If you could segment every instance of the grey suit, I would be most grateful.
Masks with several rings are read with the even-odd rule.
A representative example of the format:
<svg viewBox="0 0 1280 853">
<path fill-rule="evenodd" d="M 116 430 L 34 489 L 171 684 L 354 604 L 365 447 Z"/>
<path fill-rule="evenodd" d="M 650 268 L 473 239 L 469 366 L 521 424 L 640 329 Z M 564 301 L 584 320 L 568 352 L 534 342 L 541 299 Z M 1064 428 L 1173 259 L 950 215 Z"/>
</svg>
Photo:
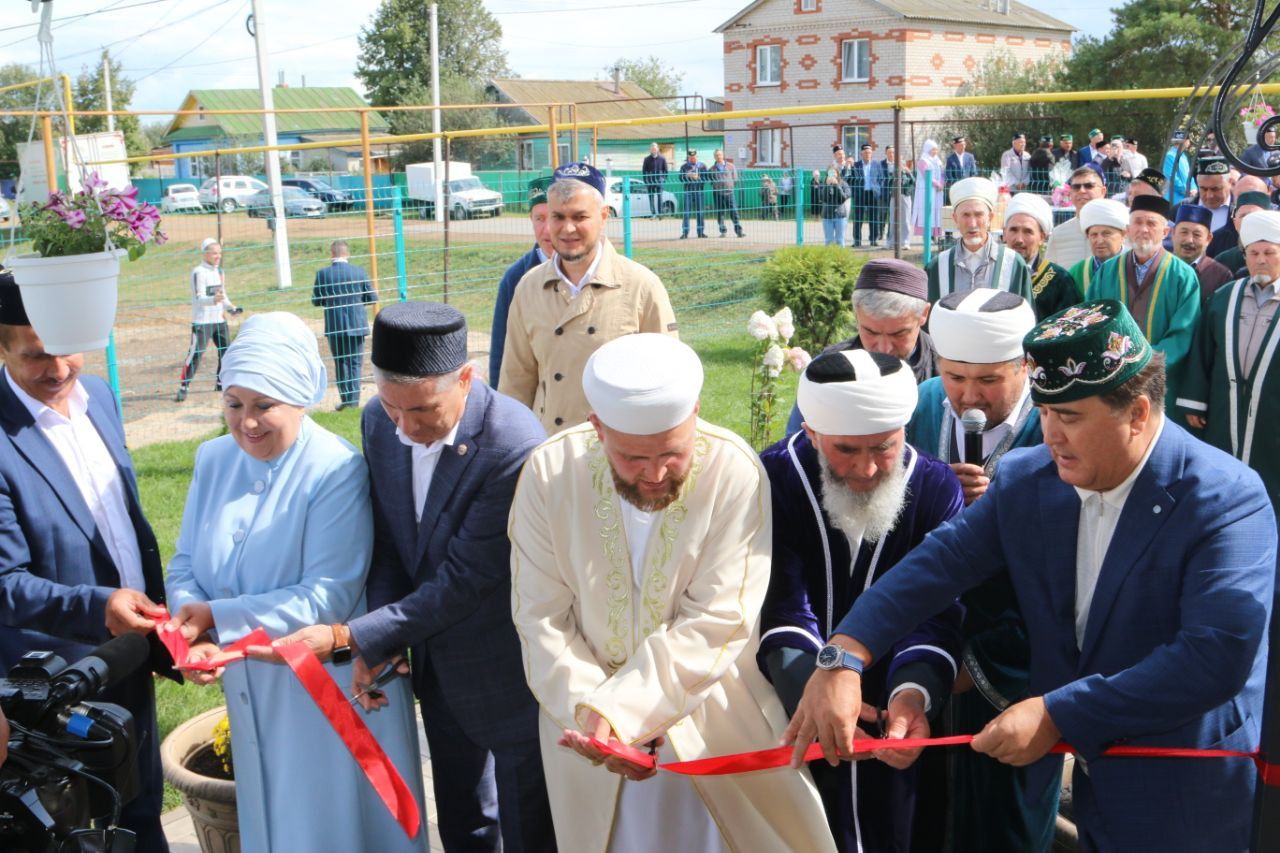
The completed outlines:
<svg viewBox="0 0 1280 853">
<path fill-rule="evenodd" d="M 443 448 L 417 523 L 413 505 L 412 450 L 398 439 L 394 425 L 376 398 L 365 406 L 362 419 L 364 451 L 370 470 L 376 541 L 367 589 L 369 612 L 349 625 L 364 660 L 374 666 L 408 646 L 411 650 L 414 692 L 420 701 L 433 764 L 433 780 L 441 837 L 447 850 L 554 850 L 554 836 L 539 751 L 536 702 L 528 690 L 510 608 L 510 548 L 506 527 L 515 484 L 526 457 L 546 436 L 530 410 L 476 380 L 471 387 L 454 444 Z"/>
</svg>

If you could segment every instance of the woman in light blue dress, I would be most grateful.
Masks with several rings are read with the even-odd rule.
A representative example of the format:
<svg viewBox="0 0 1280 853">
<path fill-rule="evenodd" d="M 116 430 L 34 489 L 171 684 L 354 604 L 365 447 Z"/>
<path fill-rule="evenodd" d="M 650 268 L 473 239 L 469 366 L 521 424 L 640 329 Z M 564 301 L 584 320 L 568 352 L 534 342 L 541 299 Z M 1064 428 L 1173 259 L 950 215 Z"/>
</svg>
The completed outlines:
<svg viewBox="0 0 1280 853">
<path fill-rule="evenodd" d="M 220 378 L 228 433 L 199 447 L 175 555 L 168 568 L 167 593 L 177 623 L 192 642 L 192 658 L 202 659 L 260 627 L 275 639 L 309 625 L 345 623 L 365 612 L 364 588 L 372 550 L 372 523 L 368 476 L 363 458 L 350 444 L 312 422 L 304 410 L 322 398 L 327 379 L 314 334 L 294 314 L 268 313 L 250 318 L 224 356 Z M 295 853 L 299 851 L 392 851 L 427 849 L 425 814 L 417 838 L 407 838 L 340 739 L 291 671 L 285 665 L 249 659 L 192 679 L 207 684 L 221 674 L 230 718 L 241 844 L 245 853 Z M 422 807 L 423 789 L 412 696 L 404 678 L 389 684 L 391 705 L 371 714 L 358 710 Z M 325 668 L 346 696 L 351 688 L 350 667 L 326 663 Z"/>
</svg>

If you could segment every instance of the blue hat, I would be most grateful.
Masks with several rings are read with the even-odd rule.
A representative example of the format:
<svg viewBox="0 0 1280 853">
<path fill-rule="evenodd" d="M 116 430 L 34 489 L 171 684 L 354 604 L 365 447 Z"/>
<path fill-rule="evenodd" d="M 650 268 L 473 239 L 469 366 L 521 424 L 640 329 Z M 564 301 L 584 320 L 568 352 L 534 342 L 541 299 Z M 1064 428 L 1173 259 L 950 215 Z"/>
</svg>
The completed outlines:
<svg viewBox="0 0 1280 853">
<path fill-rule="evenodd" d="M 1177 209 L 1175 223 L 1190 222 L 1202 225 L 1212 232 L 1212 212 L 1207 208 L 1197 204 L 1180 204 Z"/>
<path fill-rule="evenodd" d="M 1082 168 L 1092 169 L 1105 184 L 1106 177 L 1102 168 L 1098 163 L 1090 161 L 1090 162 L 1083 164 Z"/>
<path fill-rule="evenodd" d="M 603 198 L 605 191 L 605 179 L 603 174 L 594 167 L 587 163 L 570 163 L 561 166 L 555 170 L 553 177 L 555 181 L 566 180 L 575 180 L 580 181 L 597 190 Z"/>
</svg>

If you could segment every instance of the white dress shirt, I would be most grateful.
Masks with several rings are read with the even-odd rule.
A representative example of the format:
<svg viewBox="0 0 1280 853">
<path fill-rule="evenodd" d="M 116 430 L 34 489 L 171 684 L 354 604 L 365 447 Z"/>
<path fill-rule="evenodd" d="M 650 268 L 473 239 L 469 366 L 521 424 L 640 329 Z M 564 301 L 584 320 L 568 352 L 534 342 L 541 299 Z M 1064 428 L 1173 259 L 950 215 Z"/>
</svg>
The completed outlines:
<svg viewBox="0 0 1280 853">
<path fill-rule="evenodd" d="M 953 413 L 954 440 L 960 456 L 965 463 L 982 466 L 1005 437 L 1012 432 L 1021 413 L 1025 402 L 1030 393 L 1029 381 L 1024 384 L 1022 393 L 1004 421 L 982 432 L 983 450 L 983 459 L 974 460 L 964 459 L 965 447 L 965 434 L 962 419 L 963 413 Z M 949 399 L 944 398 L 943 405 L 950 410 L 951 406 Z"/>
<path fill-rule="evenodd" d="M 31 396 L 18 386 L 6 369 L 5 376 L 11 390 L 31 414 L 40 432 L 51 444 L 73 479 L 91 514 L 119 574 L 121 587 L 144 590 L 145 584 L 137 535 L 128 511 L 126 489 L 121 471 L 87 413 L 88 395 L 78 380 L 68 399 L 68 418 Z"/>
<path fill-rule="evenodd" d="M 1165 421 L 1162 417 L 1154 437 L 1137 466 L 1123 482 L 1111 490 L 1100 492 L 1075 488 L 1082 502 L 1077 538 L 1076 571 L 1075 628 L 1078 649 L 1082 648 L 1093 596 L 1103 563 L 1114 535 L 1119 518 L 1139 473 L 1144 469 L 1162 433 Z"/>
<path fill-rule="evenodd" d="M 561 264 L 561 259 L 557 252 L 553 257 L 553 266 L 556 273 L 569 289 L 571 299 L 577 296 L 582 289 L 591 281 L 596 272 L 604 253 L 598 244 L 595 257 L 580 280 L 575 283 L 567 276 Z"/>
<path fill-rule="evenodd" d="M 396 434 L 401 443 L 411 448 L 413 497 L 415 520 L 420 523 L 426 498 L 441 454 L 445 446 L 451 446 L 455 443 L 461 418 L 445 437 L 426 445 L 414 442 L 396 428 Z M 462 410 L 465 411 L 465 399 Z"/>
</svg>

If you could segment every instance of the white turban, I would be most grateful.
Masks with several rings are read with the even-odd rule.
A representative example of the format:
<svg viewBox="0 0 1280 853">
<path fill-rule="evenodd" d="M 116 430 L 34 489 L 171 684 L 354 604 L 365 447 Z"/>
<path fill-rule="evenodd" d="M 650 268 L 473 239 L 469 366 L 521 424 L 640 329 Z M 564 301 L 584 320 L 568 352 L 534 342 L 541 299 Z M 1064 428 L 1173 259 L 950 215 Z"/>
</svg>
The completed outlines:
<svg viewBox="0 0 1280 853">
<path fill-rule="evenodd" d="M 813 360 L 799 380 L 797 402 L 804 421 L 812 430 L 825 435 L 865 436 L 888 432 L 905 426 L 914 412 L 918 398 L 916 380 L 908 364 L 891 356 L 855 349 L 823 354 Z"/>
<path fill-rule="evenodd" d="M 223 356 L 219 379 L 224 388 L 238 386 L 294 406 L 314 405 L 322 400 L 327 386 L 327 373 L 319 352 L 315 333 L 296 315 L 286 312 L 256 314 L 243 323 L 237 336 Z"/>
<path fill-rule="evenodd" d="M 1274 211 L 1257 211 L 1246 216 L 1242 223 L 1240 233 L 1240 241 L 1243 246 L 1247 247 L 1254 242 L 1261 241 L 1280 244 L 1280 212 Z"/>
<path fill-rule="evenodd" d="M 968 177 L 957 182 L 951 187 L 949 196 L 953 209 L 958 207 L 962 202 L 973 199 L 983 202 L 990 210 L 995 211 L 998 195 L 998 190 L 995 184 L 990 179 L 979 177 Z"/>
<path fill-rule="evenodd" d="M 977 364 L 995 364 L 1023 356 L 1023 337 L 1037 325 L 1032 306 L 1020 295 L 1000 290 L 980 288 L 951 294 L 939 301 L 930 312 L 929 332 L 938 355 L 946 359 Z"/>
<path fill-rule="evenodd" d="M 634 435 L 652 435 L 672 429 L 686 421 L 694 412 L 703 382 L 703 369 L 697 354 L 687 345 L 668 335 L 649 333 L 627 335 L 610 341 L 594 352 L 587 362 L 582 379 L 584 392 L 592 411 L 606 426 L 623 433 Z"/>
<path fill-rule="evenodd" d="M 1038 222 L 1046 236 L 1053 230 L 1053 214 L 1052 209 L 1042 196 L 1032 193 L 1023 192 L 1012 196 L 1006 208 L 1003 225 L 1007 226 L 1011 217 L 1018 214 L 1025 214 L 1030 216 Z"/>
<path fill-rule="evenodd" d="M 1128 227 L 1130 214 L 1129 210 L 1123 203 L 1110 199 L 1093 199 L 1082 208 L 1079 216 L 1082 230 L 1087 233 L 1088 228 L 1098 225 L 1103 225 L 1123 230 Z"/>
</svg>

